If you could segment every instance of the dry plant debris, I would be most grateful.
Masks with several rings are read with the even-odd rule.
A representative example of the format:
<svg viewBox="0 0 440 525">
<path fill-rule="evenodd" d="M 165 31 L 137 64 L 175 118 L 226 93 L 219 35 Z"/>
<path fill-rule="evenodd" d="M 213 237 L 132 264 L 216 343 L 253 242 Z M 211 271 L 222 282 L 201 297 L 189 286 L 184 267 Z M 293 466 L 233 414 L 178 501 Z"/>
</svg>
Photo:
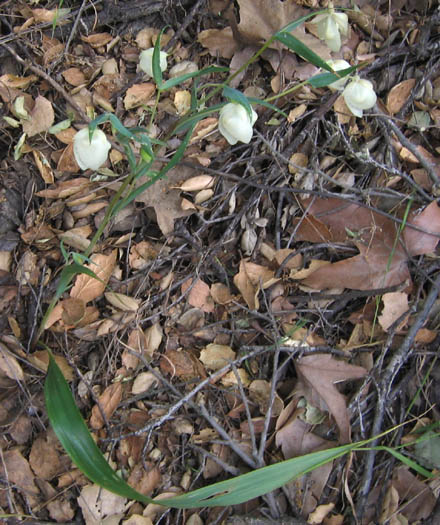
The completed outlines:
<svg viewBox="0 0 440 525">
<path fill-rule="evenodd" d="M 4 2 L 1 13 L 0 136 L 0 417 L 2 432 L 0 452 L 0 519 L 1 523 L 174 524 L 332 524 L 439 523 L 439 342 L 440 134 L 439 14 L 434 1 L 356 1 L 333 2 L 336 8 L 347 8 L 349 29 L 338 52 L 330 52 L 311 19 L 294 30 L 294 35 L 322 58 L 361 64 L 360 75 L 368 77 L 378 98 L 376 106 L 355 119 L 341 94 L 307 85 L 278 96 L 319 71 L 276 41 L 248 67 L 242 67 L 278 29 L 312 11 L 329 7 L 327 0 L 212 0 L 88 2 L 29 2 Z M 151 138 L 161 140 L 191 108 L 192 79 L 161 94 L 154 120 L 150 121 L 157 94 L 156 83 L 138 68 L 139 54 L 151 48 L 166 25 L 161 41 L 168 63 L 167 79 L 214 65 L 227 66 L 236 75 L 230 84 L 249 97 L 271 99 L 284 115 L 256 103 L 258 117 L 250 143 L 230 146 L 218 131 L 218 115 L 209 115 L 197 124 L 181 163 L 116 214 L 85 264 L 98 278 L 79 274 L 48 317 L 41 340 L 52 350 L 93 435 L 113 468 L 141 494 L 163 498 L 287 459 L 394 430 L 376 443 L 402 453 L 407 462 L 382 450 L 370 450 L 330 462 L 270 494 L 234 507 L 177 511 L 126 500 L 90 483 L 70 461 L 47 422 L 42 390 L 49 355 L 37 342 L 38 325 L 55 292 L 66 253 L 70 258 L 87 250 L 129 168 L 124 150 L 112 139 L 108 162 L 96 172 L 81 172 L 74 155 L 74 136 L 96 116 L 110 111 L 127 127 L 145 126 Z M 182 141 L 175 136 L 156 161 L 158 170 Z M 225 76 L 215 72 L 207 82 L 224 82 Z M 112 138 L 111 125 L 102 128 Z"/>
</svg>

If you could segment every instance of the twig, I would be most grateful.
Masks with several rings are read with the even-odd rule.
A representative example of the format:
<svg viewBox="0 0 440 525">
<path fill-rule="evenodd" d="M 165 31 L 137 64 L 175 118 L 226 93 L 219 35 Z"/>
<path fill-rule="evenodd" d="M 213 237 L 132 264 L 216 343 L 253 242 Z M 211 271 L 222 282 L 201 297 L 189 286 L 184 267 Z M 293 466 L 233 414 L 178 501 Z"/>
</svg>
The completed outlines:
<svg viewBox="0 0 440 525">
<path fill-rule="evenodd" d="M 396 135 L 401 144 L 413 154 L 427 172 L 434 185 L 438 186 L 440 182 L 439 177 L 436 172 L 435 167 L 401 131 L 391 118 L 383 113 L 376 103 L 375 110 L 378 118 L 382 121 L 384 125 Z"/>
<path fill-rule="evenodd" d="M 393 382 L 397 374 L 409 357 L 413 349 L 412 346 L 416 335 L 427 319 L 432 308 L 440 292 L 440 275 L 438 275 L 433 284 L 423 307 L 398 350 L 395 353 L 386 367 L 377 387 L 378 391 L 378 396 L 371 436 L 378 435 L 381 431 L 385 413 L 385 409 Z M 358 508 L 359 519 L 362 519 L 368 495 L 370 490 L 375 459 L 376 451 L 371 450 L 367 452 L 364 474 L 362 480 Z M 369 445 L 373 448 L 377 442 L 376 440 Z"/>
</svg>

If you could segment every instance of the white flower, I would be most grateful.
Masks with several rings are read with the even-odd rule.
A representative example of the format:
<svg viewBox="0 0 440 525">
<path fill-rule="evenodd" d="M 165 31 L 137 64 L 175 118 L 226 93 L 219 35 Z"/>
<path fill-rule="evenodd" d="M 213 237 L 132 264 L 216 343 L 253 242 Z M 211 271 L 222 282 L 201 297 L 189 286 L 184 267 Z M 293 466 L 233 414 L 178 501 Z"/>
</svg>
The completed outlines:
<svg viewBox="0 0 440 525">
<path fill-rule="evenodd" d="M 140 53 L 140 58 L 139 65 L 140 69 L 147 73 L 151 77 L 153 77 L 153 68 L 152 64 L 154 48 L 150 48 L 145 50 Z M 167 53 L 160 51 L 160 58 L 159 60 L 160 64 L 160 68 L 162 72 L 166 70 L 167 66 Z"/>
<path fill-rule="evenodd" d="M 362 117 L 363 113 L 363 110 L 372 108 L 375 105 L 377 98 L 376 94 L 373 88 L 373 84 L 369 81 L 365 79 L 360 79 L 357 75 L 346 87 L 343 92 L 343 96 L 346 104 L 353 114 L 358 117 Z"/>
<path fill-rule="evenodd" d="M 318 15 L 313 19 L 313 23 L 317 23 L 317 29 L 318 37 L 325 42 L 330 49 L 335 52 L 339 51 L 341 47 L 341 34 L 346 37 L 348 33 L 348 16 L 344 13 L 335 12 L 331 6 L 326 14 L 325 13 Z"/>
<path fill-rule="evenodd" d="M 327 63 L 334 71 L 338 71 L 346 69 L 350 67 L 350 64 L 346 61 L 342 59 L 338 59 L 334 60 L 328 60 Z M 333 91 L 343 89 L 346 83 L 350 76 L 346 76 L 328 85 L 329 88 Z"/>
<path fill-rule="evenodd" d="M 103 165 L 107 158 L 111 145 L 107 139 L 105 133 L 99 129 L 95 129 L 91 141 L 89 138 L 89 128 L 87 127 L 77 132 L 75 135 L 73 143 L 73 150 L 76 161 L 81 169 L 85 170 L 89 169 L 96 170 Z"/>
<path fill-rule="evenodd" d="M 252 109 L 252 120 L 249 116 L 245 107 L 237 103 L 227 103 L 220 111 L 218 127 L 221 134 L 225 137 L 229 144 L 234 145 L 239 141 L 247 144 L 251 140 L 253 132 L 253 125 L 258 117 L 255 111 Z"/>
</svg>

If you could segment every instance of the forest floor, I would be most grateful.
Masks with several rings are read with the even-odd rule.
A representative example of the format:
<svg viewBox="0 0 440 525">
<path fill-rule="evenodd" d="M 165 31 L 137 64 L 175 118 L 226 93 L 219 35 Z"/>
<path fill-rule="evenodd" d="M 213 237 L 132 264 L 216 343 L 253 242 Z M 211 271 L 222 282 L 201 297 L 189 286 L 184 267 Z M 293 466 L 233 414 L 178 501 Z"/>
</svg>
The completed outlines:
<svg viewBox="0 0 440 525">
<path fill-rule="evenodd" d="M 184 134 L 169 134 L 188 107 L 194 80 L 189 80 L 156 96 L 156 85 L 138 67 L 140 51 L 152 47 L 159 33 L 169 63 L 163 77 L 215 65 L 238 71 L 270 36 L 286 24 L 329 3 L 316 0 L 3 0 L 0 4 L 0 362 L 0 521 L 5 523 L 206 524 L 440 524 L 440 434 L 440 364 L 438 358 L 440 315 L 440 207 L 440 15 L 435 0 L 342 0 L 334 6 L 348 9 L 349 31 L 339 51 L 331 53 L 310 19 L 296 33 L 322 59 L 343 58 L 352 65 L 363 64 L 358 75 L 372 82 L 378 103 L 356 118 L 339 92 L 307 84 L 291 89 L 320 71 L 280 45 L 273 45 L 230 81 L 230 86 L 249 97 L 270 100 L 282 113 L 261 104 L 253 104 L 258 116 L 250 143 L 230 145 L 218 131 L 218 111 L 198 121 L 182 160 L 164 177 L 113 216 L 85 264 L 102 279 L 78 274 L 41 329 L 40 324 L 56 292 L 65 259 L 85 252 L 130 167 L 110 123 L 99 126 L 113 142 L 108 161 L 98 171 L 80 171 L 73 150 L 73 135 L 99 114 L 112 112 L 125 127 L 146 126 L 150 137 L 165 140 L 156 163 L 163 166 L 182 143 Z M 178 510 L 131 501 L 98 488 L 77 469 L 59 443 L 47 416 L 43 389 L 49 360 L 50 347 L 91 432 L 112 466 L 136 490 L 151 497 L 189 491 L 281 461 L 383 434 L 370 444 L 389 448 L 358 451 L 326 464 L 265 495 L 236 506 Z M 200 94 L 225 81 L 229 72 L 217 72 L 198 79 Z M 224 102 L 220 89 L 205 106 Z"/>
</svg>

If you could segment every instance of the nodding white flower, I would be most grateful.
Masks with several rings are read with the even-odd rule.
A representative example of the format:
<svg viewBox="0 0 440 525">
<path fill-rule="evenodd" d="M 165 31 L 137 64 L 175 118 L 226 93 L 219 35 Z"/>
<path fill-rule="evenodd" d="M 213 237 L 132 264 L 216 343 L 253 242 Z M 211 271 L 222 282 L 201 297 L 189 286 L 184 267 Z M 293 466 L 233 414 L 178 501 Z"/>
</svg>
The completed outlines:
<svg viewBox="0 0 440 525">
<path fill-rule="evenodd" d="M 350 110 L 356 117 L 363 117 L 363 110 L 372 108 L 376 104 L 377 97 L 372 84 L 369 80 L 362 79 L 357 76 L 344 88 L 343 95 L 346 104 Z"/>
<path fill-rule="evenodd" d="M 75 159 L 80 168 L 83 170 L 91 169 L 96 170 L 104 164 L 107 159 L 108 153 L 111 147 L 110 143 L 107 139 L 105 133 L 99 129 L 94 130 L 91 141 L 89 137 L 89 128 L 87 127 L 77 132 L 74 137 L 73 144 L 73 150 Z"/>
<path fill-rule="evenodd" d="M 152 64 L 153 58 L 154 48 L 150 48 L 145 50 L 140 53 L 140 58 L 139 65 L 140 69 L 146 73 L 151 77 L 153 77 L 153 68 Z M 167 66 L 167 53 L 160 51 L 160 58 L 159 60 L 160 64 L 160 68 L 162 72 L 166 70 Z"/>
<path fill-rule="evenodd" d="M 226 139 L 230 145 L 234 145 L 239 141 L 248 144 L 252 138 L 253 130 L 253 125 L 258 117 L 256 112 L 252 109 L 252 119 L 243 105 L 236 103 L 229 103 L 221 108 L 220 113 L 218 127 L 220 132 Z"/>
<path fill-rule="evenodd" d="M 313 23 L 317 23 L 317 32 L 320 39 L 325 41 L 326 45 L 334 52 L 338 52 L 341 47 L 341 34 L 346 37 L 348 33 L 348 16 L 344 13 L 339 13 L 334 11 L 333 7 L 330 7 L 327 13 L 323 13 L 318 15 L 313 19 Z"/>
<path fill-rule="evenodd" d="M 350 67 L 350 64 L 346 61 L 342 59 L 338 59 L 334 60 L 328 60 L 327 63 L 334 71 L 338 71 L 346 69 Z M 349 75 L 342 78 L 328 85 L 328 86 L 332 91 L 341 90 L 345 85 L 349 78 Z"/>
</svg>

